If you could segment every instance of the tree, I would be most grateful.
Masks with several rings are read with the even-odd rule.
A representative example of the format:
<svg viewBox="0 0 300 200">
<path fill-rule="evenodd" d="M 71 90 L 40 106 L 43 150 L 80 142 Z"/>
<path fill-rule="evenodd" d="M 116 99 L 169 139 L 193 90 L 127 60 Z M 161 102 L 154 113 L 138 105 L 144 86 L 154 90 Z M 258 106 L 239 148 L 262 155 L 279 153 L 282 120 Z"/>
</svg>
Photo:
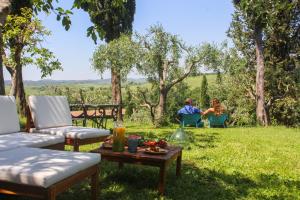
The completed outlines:
<svg viewBox="0 0 300 200">
<path fill-rule="evenodd" d="M 157 86 L 159 95 L 156 103 L 151 103 L 145 98 L 144 99 L 151 109 L 155 108 L 155 122 L 158 127 L 164 123 L 165 116 L 167 109 L 167 96 L 172 87 L 185 79 L 196 66 L 200 63 L 201 59 L 198 55 L 198 51 L 199 49 L 187 46 L 175 35 L 165 32 L 161 25 L 151 26 L 146 36 L 138 35 L 138 42 L 142 45 L 141 62 L 138 68 L 139 72 L 147 76 L 149 82 Z M 184 59 L 184 67 L 179 66 L 181 65 L 180 59 Z M 144 93 L 144 97 L 146 97 L 146 93 Z"/>
<path fill-rule="evenodd" d="M 201 108 L 209 108 L 210 104 L 210 98 L 208 94 L 208 84 L 207 79 L 205 74 L 204 73 L 202 77 L 201 89 L 200 100 L 200 104 Z"/>
<path fill-rule="evenodd" d="M 220 85 L 222 83 L 222 79 L 221 72 L 218 70 L 217 72 L 216 83 Z"/>
<path fill-rule="evenodd" d="M 296 83 L 297 82 L 294 74 L 297 74 L 297 68 L 295 62 L 291 55 L 299 55 L 299 26 L 300 16 L 299 7 L 300 1 L 284 0 L 274 1 L 276 2 L 258 0 L 254 1 L 240 0 L 242 1 L 234 1 L 235 5 L 235 11 L 229 32 L 229 36 L 233 39 L 235 45 L 241 54 L 248 61 L 245 65 L 248 74 L 250 74 L 249 78 L 252 79 L 252 75 L 256 70 L 255 87 L 250 86 L 248 89 L 250 96 L 254 97 L 256 101 L 256 109 L 257 121 L 266 126 L 272 118 L 280 116 L 280 112 L 277 112 L 277 116 L 270 117 L 270 112 L 278 101 L 284 101 L 285 98 L 290 97 L 295 100 L 294 103 L 297 104 L 297 92 L 299 88 Z M 291 106 L 286 105 L 286 109 Z M 256 68 L 252 67 L 256 64 Z"/>
<path fill-rule="evenodd" d="M 267 2 L 263 0 L 257 0 L 253 1 L 245 0 L 234 0 L 235 10 L 234 19 L 238 21 L 243 19 L 244 24 L 247 26 L 255 47 L 256 63 L 256 109 L 257 121 L 262 125 L 268 125 L 269 123 L 265 107 L 264 75 L 265 71 L 263 49 L 263 31 L 267 23 L 267 19 L 266 17 L 268 10 L 268 6 L 271 6 L 272 2 Z"/>
<path fill-rule="evenodd" d="M 300 125 L 300 115 L 299 111 L 300 105 L 300 86 L 299 84 L 300 68 L 297 64 L 300 60 L 300 1 L 277 1 L 270 10 L 268 17 L 268 25 L 265 30 L 265 49 L 266 81 L 265 85 L 266 91 L 266 109 L 274 123 L 290 126 Z"/>
<path fill-rule="evenodd" d="M 0 3 L 0 95 L 5 95 L 5 86 L 4 82 L 3 67 L 2 53 L 3 49 L 3 45 L 2 30 L 6 20 L 6 18 L 10 11 L 11 1 L 9 0 L 2 0 Z"/>
<path fill-rule="evenodd" d="M 122 33 L 129 34 L 132 32 L 132 24 L 134 19 L 135 7 L 135 0 L 129 0 L 125 1 L 121 0 L 93 0 L 89 1 L 85 0 L 74 0 L 74 7 L 81 8 L 87 12 L 88 12 L 91 20 L 94 25 L 88 28 L 88 36 L 91 36 L 96 43 L 97 38 L 96 31 L 99 37 L 104 40 L 108 43 L 120 37 Z M 112 96 L 113 103 L 121 105 L 122 104 L 121 85 L 121 72 L 119 67 L 113 65 L 109 67 L 111 70 Z M 121 117 L 121 112 L 119 112 L 119 116 Z"/>
<path fill-rule="evenodd" d="M 20 11 L 22 13 L 15 15 L 8 15 L 7 22 L 3 28 L 4 30 L 3 38 L 4 40 L 4 46 L 7 51 L 3 51 L 4 63 L 11 76 L 12 80 L 12 85 L 10 95 L 15 96 L 20 103 L 20 109 L 22 114 L 25 114 L 26 102 L 25 93 L 22 74 L 22 68 L 26 65 L 33 64 L 40 68 L 42 74 L 42 78 L 47 76 L 51 74 L 53 70 L 61 69 L 61 64 L 48 49 L 41 47 L 40 43 L 45 38 L 43 37 L 50 34 L 41 24 L 41 23 L 37 18 L 33 17 L 32 9 L 28 8 L 21 8 Z M 4 52 L 8 52 L 7 54 Z"/>
<path fill-rule="evenodd" d="M 3 26 L 5 25 L 6 19 L 9 13 L 12 12 L 13 15 L 20 15 L 21 13 L 21 8 L 29 8 L 33 9 L 34 13 L 37 14 L 37 13 L 42 11 L 48 13 L 51 11 L 55 12 L 58 21 L 61 20 L 62 24 L 65 28 L 67 31 L 70 27 L 71 23 L 69 15 L 73 13 L 69 10 L 64 10 L 63 8 L 59 7 L 53 7 L 52 2 L 53 4 L 53 0 L 33 0 L 35 1 L 27 0 L 18 1 L 14 0 L 1 0 L 0 5 L 0 95 L 5 93 L 5 89 L 3 73 L 3 62 L 2 58 L 4 53 L 4 47 L 2 35 L 3 31 Z"/>
<path fill-rule="evenodd" d="M 138 52 L 139 46 L 131 40 L 130 36 L 123 35 L 118 38 L 106 44 L 99 45 L 95 51 L 93 55 L 92 62 L 92 66 L 95 70 L 101 74 L 107 69 L 111 69 L 113 73 L 117 74 L 118 78 L 112 80 L 113 92 L 114 99 L 115 97 L 114 103 L 122 103 L 121 88 L 121 76 L 124 82 L 127 77 L 127 75 L 130 71 L 135 65 L 138 61 Z M 113 86 L 117 86 L 118 90 L 115 89 L 117 88 Z"/>
</svg>

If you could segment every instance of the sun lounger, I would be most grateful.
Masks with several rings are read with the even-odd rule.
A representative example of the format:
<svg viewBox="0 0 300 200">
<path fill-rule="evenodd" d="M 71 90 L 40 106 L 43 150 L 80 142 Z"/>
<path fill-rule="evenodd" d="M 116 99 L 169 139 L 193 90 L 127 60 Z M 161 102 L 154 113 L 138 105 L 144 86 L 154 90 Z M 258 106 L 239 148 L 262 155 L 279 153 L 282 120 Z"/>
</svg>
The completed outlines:
<svg viewBox="0 0 300 200">
<path fill-rule="evenodd" d="M 42 148 L 57 149 L 64 150 L 64 144 L 65 138 L 61 136 L 54 136 L 43 134 L 31 134 L 23 132 L 20 132 L 20 128 L 18 115 L 14 97 L 8 96 L 0 96 L 0 151 L 2 151 L 26 146 L 29 147 L 35 147 Z"/>
<path fill-rule="evenodd" d="M 72 121 L 71 114 L 68 102 L 66 97 L 62 96 L 29 96 L 29 106 L 31 113 L 28 117 L 29 121 L 31 116 L 35 128 L 30 130 L 36 132 L 45 133 L 55 135 L 60 135 L 65 137 L 65 144 L 74 146 L 74 151 L 79 151 L 79 146 L 81 145 L 95 143 L 102 141 L 108 136 L 110 135 L 110 131 L 103 129 L 80 127 L 76 127 L 72 126 Z"/>
<path fill-rule="evenodd" d="M 98 193 L 98 184 L 99 169 L 98 164 L 100 161 L 100 154 L 61 151 L 24 147 L 14 149 L 0 152 L 0 193 L 4 194 L 19 195 L 50 200 L 55 200 L 58 194 L 66 190 L 73 185 L 86 178 L 91 178 L 91 188 L 92 192 L 91 199 L 96 200 Z"/>
</svg>

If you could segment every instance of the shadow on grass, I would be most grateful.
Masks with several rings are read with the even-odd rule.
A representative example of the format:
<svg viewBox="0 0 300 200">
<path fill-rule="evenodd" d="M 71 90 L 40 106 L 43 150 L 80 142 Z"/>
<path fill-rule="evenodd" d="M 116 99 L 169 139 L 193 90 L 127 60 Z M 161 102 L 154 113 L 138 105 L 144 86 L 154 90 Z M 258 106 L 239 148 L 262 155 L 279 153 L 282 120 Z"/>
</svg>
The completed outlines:
<svg viewBox="0 0 300 200">
<path fill-rule="evenodd" d="M 182 176 L 176 179 L 175 172 L 175 165 L 172 165 L 168 171 L 167 175 L 165 195 L 163 199 L 168 200 L 197 200 L 201 199 L 208 200 L 222 200 L 245 199 L 263 199 L 267 200 L 280 199 L 299 199 L 300 181 L 296 180 L 285 179 L 276 174 L 260 174 L 255 181 L 239 172 L 228 174 L 224 172 L 210 169 L 201 169 L 194 165 L 194 163 L 185 161 L 182 166 Z M 144 166 L 130 165 L 126 165 L 123 169 L 119 170 L 116 163 L 107 162 L 103 162 L 100 184 L 101 190 L 100 198 L 104 200 L 137 200 L 158 199 L 160 198 L 157 192 L 158 176 L 159 171 L 158 168 Z M 88 200 L 90 197 L 90 189 L 87 180 L 75 186 L 58 196 L 57 200 Z M 32 198 L 12 197 L 5 196 L 0 199 L 15 200 L 28 200 Z"/>
<path fill-rule="evenodd" d="M 165 196 L 165 199 L 174 199 L 178 200 L 195 199 L 236 199 L 246 197 L 249 189 L 257 187 L 256 183 L 250 179 L 239 173 L 232 175 L 225 174 L 225 173 L 207 169 L 200 169 L 196 167 L 191 163 L 184 163 L 182 167 L 182 176 L 177 179 L 175 175 L 175 166 L 172 166 L 168 171 Z M 158 174 L 158 168 L 135 166 L 128 165 L 123 169 L 119 171 L 106 171 L 102 181 L 103 181 L 101 199 L 155 199 L 160 197 L 157 192 Z"/>
<path fill-rule="evenodd" d="M 209 200 L 218 199 L 227 200 L 248 198 L 253 199 L 297 199 L 297 195 L 292 191 L 300 188 L 300 181 L 286 180 L 277 175 L 260 175 L 258 180 L 255 181 L 239 172 L 229 174 L 222 172 L 209 169 L 200 169 L 191 163 L 185 162 L 182 167 L 182 176 L 177 179 L 175 175 L 175 167 L 173 164 L 168 171 L 165 196 L 164 197 L 165 199 L 184 200 L 188 199 L 190 200 L 205 199 Z M 106 171 L 102 181 L 102 199 L 158 199 L 159 197 L 157 192 L 158 174 L 159 170 L 155 168 L 127 165 L 125 168 L 119 171 L 112 170 Z"/>
<path fill-rule="evenodd" d="M 201 148 L 213 148 L 218 146 L 216 145 L 219 141 L 219 133 L 215 132 L 211 133 L 206 133 L 194 135 L 194 142 L 193 142 L 196 147 Z"/>
</svg>

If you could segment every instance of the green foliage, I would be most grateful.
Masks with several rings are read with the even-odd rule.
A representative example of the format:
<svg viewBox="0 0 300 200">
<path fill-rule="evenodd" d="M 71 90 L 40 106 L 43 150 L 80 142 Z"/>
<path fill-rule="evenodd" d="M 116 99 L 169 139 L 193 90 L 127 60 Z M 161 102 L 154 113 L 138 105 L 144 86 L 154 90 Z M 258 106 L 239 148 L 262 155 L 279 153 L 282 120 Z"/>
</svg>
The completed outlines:
<svg viewBox="0 0 300 200">
<path fill-rule="evenodd" d="M 136 102 L 135 104 L 133 97 L 133 93 L 132 95 L 133 91 L 130 88 L 128 85 L 125 89 L 125 97 L 123 102 L 125 106 L 127 118 L 128 117 L 130 118 L 135 111 L 137 107 Z"/>
<path fill-rule="evenodd" d="M 217 71 L 216 83 L 219 84 L 223 83 L 222 82 L 222 78 L 221 73 L 220 71 Z"/>
<path fill-rule="evenodd" d="M 21 1 L 12 1 L 12 5 L 11 14 L 16 15 L 20 15 L 21 11 L 21 8 L 31 8 L 33 11 L 35 15 L 36 15 L 41 12 L 46 12 L 44 13 L 49 14 L 52 12 L 57 16 L 57 18 L 56 16 L 57 21 L 61 21 L 62 24 L 66 30 L 69 30 L 71 23 L 70 15 L 74 14 L 70 10 L 66 10 L 61 7 L 55 7 L 53 6 L 53 2 L 58 2 L 58 0 L 23 0 Z"/>
<path fill-rule="evenodd" d="M 176 162 L 171 163 L 166 177 L 165 200 L 195 200 L 199 199 L 212 200 L 224 200 L 241 199 L 245 200 L 264 199 L 272 200 L 277 199 L 298 200 L 300 195 L 299 185 L 300 179 L 299 163 L 300 153 L 300 140 L 299 129 L 295 129 L 280 127 L 270 127 L 266 128 L 237 128 L 215 129 L 203 129 L 189 128 L 184 131 L 194 139 L 190 143 L 190 149 L 183 149 L 181 176 L 178 180 L 175 174 L 176 166 Z M 104 161 L 101 161 L 101 171 L 100 176 L 101 191 L 100 198 L 106 200 L 111 199 L 118 200 L 131 199 L 129 200 L 154 199 L 159 199 L 163 198 L 157 193 L 158 171 L 157 167 L 151 167 L 136 165 L 125 164 L 123 169 L 119 169 L 116 163 Z M 126 134 L 138 134 L 146 136 L 153 136 L 148 133 L 153 131 L 155 137 L 162 138 L 168 137 L 175 131 L 177 127 L 154 128 L 143 124 L 126 122 Z M 58 195 L 57 199 L 62 200 L 84 200 L 90 198 L 90 191 L 89 180 L 74 185 L 71 189 Z M 80 150 L 86 152 L 99 147 L 100 143 L 82 146 Z M 11 200 L 21 200 L 29 198 L 6 196 L 2 199 Z"/>
<path fill-rule="evenodd" d="M 93 55 L 92 62 L 92 67 L 101 74 L 107 69 L 117 69 L 120 73 L 123 80 L 126 80 L 127 76 L 129 72 L 135 65 L 139 60 L 138 52 L 139 46 L 132 41 L 130 37 L 126 35 L 123 35 L 119 38 L 114 40 L 107 44 L 102 44 L 98 46 Z"/>
<path fill-rule="evenodd" d="M 274 104 L 274 106 L 272 110 L 271 111 L 271 117 L 272 115 L 274 121 L 272 122 L 275 124 L 284 124 L 288 126 L 295 126 L 300 127 L 300 103 L 299 99 L 292 98 L 290 97 L 285 97 L 287 98 L 277 100 Z"/>
<path fill-rule="evenodd" d="M 193 98 L 191 89 L 187 83 L 183 81 L 181 84 L 179 84 L 175 85 L 169 93 L 168 95 L 167 108 L 167 117 L 169 122 L 178 123 L 176 120 L 178 110 L 184 106 L 184 102 L 186 98 L 189 98 L 196 99 L 198 98 Z"/>
<path fill-rule="evenodd" d="M 188 46 L 177 36 L 165 31 L 161 25 L 156 25 L 149 28 L 148 34 L 142 35 L 137 35 L 137 41 L 142 45 L 140 62 L 137 68 L 140 73 L 146 76 L 148 81 L 152 84 L 153 88 L 157 88 L 156 92 L 159 96 L 154 103 L 151 104 L 156 106 L 155 121 L 157 125 L 168 123 L 168 117 L 166 116 L 168 108 L 167 109 L 169 99 L 168 98 L 169 93 L 174 86 L 180 83 L 197 67 L 199 67 L 202 60 L 202 46 L 196 47 Z"/>
<path fill-rule="evenodd" d="M 203 74 L 203 77 L 201 85 L 200 101 L 200 105 L 202 109 L 207 108 L 209 108 L 210 104 L 210 98 L 208 94 L 208 84 L 207 79 L 205 74 Z"/>
<path fill-rule="evenodd" d="M 265 69 L 265 106 L 270 119 L 277 124 L 292 125 L 290 124 L 299 125 L 298 109 L 289 109 L 293 105 L 299 105 L 299 95 L 300 91 L 299 80 L 299 60 L 300 50 L 299 46 L 300 42 L 299 30 L 300 10 L 300 1 L 291 1 L 281 0 L 272 2 L 259 0 L 253 1 L 242 0 L 236 2 L 236 8 L 228 35 L 232 38 L 236 48 L 244 61 L 242 65 L 233 72 L 235 75 L 241 77 L 239 83 L 245 86 L 245 90 L 250 98 L 255 99 L 255 92 L 254 88 L 255 80 L 255 51 L 253 37 L 253 33 L 256 27 L 261 26 L 263 33 Z M 242 75 L 247 73 L 248 80 Z M 231 72 L 236 69 L 230 69 Z"/>
<path fill-rule="evenodd" d="M 100 39 L 105 39 L 106 42 L 109 42 L 121 36 L 121 33 L 129 34 L 132 30 L 132 24 L 134 19 L 135 9 L 135 0 L 74 0 L 74 7 L 83 9 L 85 11 L 89 14 L 91 21 L 94 25 L 87 29 L 87 36 L 92 38 L 96 44 L 97 33 Z"/>
<path fill-rule="evenodd" d="M 7 17 L 7 21 L 3 29 L 4 32 L 3 37 L 5 48 L 10 50 L 9 55 L 6 56 L 4 60 L 5 65 L 14 68 L 16 65 L 15 55 L 19 52 L 15 52 L 20 50 L 20 45 L 22 50 L 21 55 L 21 62 L 22 66 L 30 65 L 34 65 L 38 67 L 41 71 L 42 75 L 41 77 L 43 78 L 49 75 L 51 75 L 54 70 L 62 69 L 61 64 L 55 57 L 52 52 L 45 48 L 41 47 L 40 43 L 44 40 L 44 37 L 50 35 L 50 32 L 45 29 L 42 25 L 40 20 L 33 16 L 32 10 L 28 8 L 21 8 L 21 15 L 10 15 Z"/>
<path fill-rule="evenodd" d="M 144 47 L 141 52 L 142 56 L 142 63 L 138 67 L 139 72 L 146 76 L 149 82 L 153 84 L 159 84 L 159 80 L 162 76 L 164 62 L 169 62 L 168 71 L 167 70 L 168 76 L 166 76 L 165 85 L 169 84 L 172 80 L 182 74 L 183 70 L 179 65 L 179 60 L 182 56 L 183 50 L 181 47 L 182 44 L 184 46 L 183 42 L 175 35 L 166 32 L 161 25 L 151 26 L 148 32 L 145 36 L 137 35 L 137 38 L 140 44 Z"/>
<path fill-rule="evenodd" d="M 131 122 L 139 124 L 151 124 L 152 122 L 152 120 L 149 114 L 149 110 L 144 107 L 140 107 L 142 108 L 136 109 L 134 111 L 134 113 L 133 111 L 129 117 L 128 115 L 128 120 Z M 126 111 L 127 113 L 127 110 Z"/>
</svg>

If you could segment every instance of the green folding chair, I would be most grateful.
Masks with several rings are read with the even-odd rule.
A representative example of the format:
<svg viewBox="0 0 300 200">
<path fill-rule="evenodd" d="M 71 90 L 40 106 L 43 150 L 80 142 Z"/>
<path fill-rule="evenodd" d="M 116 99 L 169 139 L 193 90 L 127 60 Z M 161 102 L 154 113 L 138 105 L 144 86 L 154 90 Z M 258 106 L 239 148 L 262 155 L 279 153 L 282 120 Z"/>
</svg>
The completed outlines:
<svg viewBox="0 0 300 200">
<path fill-rule="evenodd" d="M 180 123 L 181 127 L 189 126 L 198 127 L 196 128 L 204 127 L 204 123 L 201 121 L 201 117 L 199 113 L 195 113 L 197 114 L 181 114 L 180 117 Z"/>
<path fill-rule="evenodd" d="M 216 114 L 211 113 L 209 115 L 208 113 L 208 118 L 209 128 L 226 128 L 226 126 L 225 121 L 228 120 L 228 114 L 224 113 L 218 116 L 214 115 Z"/>
</svg>

